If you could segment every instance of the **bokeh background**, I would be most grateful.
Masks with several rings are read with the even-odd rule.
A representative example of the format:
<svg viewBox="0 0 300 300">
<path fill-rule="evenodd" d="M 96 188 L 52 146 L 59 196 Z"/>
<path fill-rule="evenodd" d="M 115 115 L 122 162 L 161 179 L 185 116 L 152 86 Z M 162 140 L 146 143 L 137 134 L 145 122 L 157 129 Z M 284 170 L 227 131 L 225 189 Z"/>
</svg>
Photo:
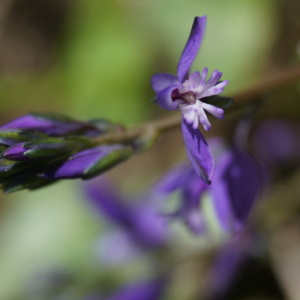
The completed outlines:
<svg viewBox="0 0 300 300">
<path fill-rule="evenodd" d="M 83 120 L 102 117 L 131 126 L 162 117 L 168 113 L 155 106 L 149 101 L 154 97 L 149 81 L 151 75 L 161 71 L 174 73 L 178 59 L 185 44 L 194 16 L 208 15 L 207 31 L 201 50 L 194 65 L 194 69 L 208 68 L 221 70 L 230 83 L 226 90 L 227 95 L 248 87 L 262 79 L 265 75 L 300 60 L 300 3 L 296 0 L 102 0 L 0 0 L 0 123 L 4 124 L 12 119 L 29 112 L 51 111 L 64 113 Z M 108 286 L 114 282 L 121 282 L 147 271 L 146 263 L 138 263 L 115 269 L 108 269 L 97 258 L 97 240 L 108 225 L 87 205 L 80 181 L 65 181 L 41 190 L 32 192 L 25 191 L 10 195 L 0 194 L 0 299 L 11 300 L 34 299 L 78 299 L 96 285 Z M 107 174 L 126 194 L 142 192 L 169 166 L 185 156 L 179 129 L 174 130 L 160 139 L 153 149 L 124 163 Z M 187 265 L 179 272 L 174 280 L 177 284 L 165 299 L 180 300 L 196 299 L 189 294 L 201 279 L 191 265 Z M 192 238 L 182 227 L 180 235 L 188 247 L 198 247 L 206 243 L 202 238 Z M 53 289 L 60 298 L 53 298 Z"/>
</svg>

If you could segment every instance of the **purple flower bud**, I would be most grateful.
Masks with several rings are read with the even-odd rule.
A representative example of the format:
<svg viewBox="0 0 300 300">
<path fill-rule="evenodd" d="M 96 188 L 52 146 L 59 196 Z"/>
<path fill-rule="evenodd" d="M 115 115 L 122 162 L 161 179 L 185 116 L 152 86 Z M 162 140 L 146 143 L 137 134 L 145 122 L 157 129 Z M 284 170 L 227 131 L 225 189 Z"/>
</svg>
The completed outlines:
<svg viewBox="0 0 300 300">
<path fill-rule="evenodd" d="M 23 147 L 25 143 L 19 143 L 21 144 L 17 144 L 10 147 L 5 150 L 2 155 L 6 158 L 9 159 L 19 161 L 29 161 L 30 159 L 23 154 L 29 149 L 24 149 L 24 147 Z"/>
<path fill-rule="evenodd" d="M 95 176 L 103 172 L 124 160 L 128 158 L 132 154 L 133 150 L 130 146 L 117 145 L 101 146 L 82 151 L 72 156 L 66 161 L 60 165 L 45 173 L 46 177 L 50 179 L 54 179 L 79 178 L 87 179 Z"/>
<path fill-rule="evenodd" d="M 56 136 L 68 134 L 77 130 L 81 127 L 80 123 L 70 119 L 60 120 L 57 118 L 51 118 L 51 114 L 30 114 L 21 117 L 1 127 L 0 130 L 15 129 L 19 130 L 36 131 L 42 132 L 49 135 Z M 56 116 L 55 114 L 52 116 Z"/>
<path fill-rule="evenodd" d="M 32 113 L 16 119 L 13 121 L 0 127 L 0 131 L 5 130 L 37 131 L 46 134 L 50 136 L 63 136 L 71 134 L 83 133 L 88 136 L 93 136 L 98 135 L 106 131 L 111 129 L 111 125 L 108 121 L 100 120 L 91 122 L 91 123 L 74 120 L 68 117 L 61 114 L 53 113 Z"/>
<path fill-rule="evenodd" d="M 93 137 L 98 136 L 106 132 L 116 130 L 116 125 L 108 121 L 100 119 L 89 122 L 82 122 L 74 120 L 63 115 L 51 113 L 32 113 L 19 118 L 1 127 L 0 128 L 0 173 L 1 188 L 7 193 L 27 188 L 32 189 L 52 183 L 58 179 L 71 178 L 76 178 L 89 179 L 109 169 L 132 155 L 134 151 L 138 150 L 133 140 L 131 144 L 117 144 L 94 147 L 98 144 Z"/>
</svg>

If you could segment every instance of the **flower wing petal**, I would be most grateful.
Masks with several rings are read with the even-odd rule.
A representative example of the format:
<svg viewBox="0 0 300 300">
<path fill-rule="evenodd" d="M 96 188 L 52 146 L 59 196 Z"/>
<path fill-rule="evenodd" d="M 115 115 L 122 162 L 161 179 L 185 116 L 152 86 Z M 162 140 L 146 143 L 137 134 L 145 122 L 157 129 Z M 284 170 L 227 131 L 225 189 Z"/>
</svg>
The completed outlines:
<svg viewBox="0 0 300 300">
<path fill-rule="evenodd" d="M 203 17 L 196 17 L 193 24 L 190 35 L 181 56 L 178 64 L 177 71 L 178 77 L 180 81 L 182 83 L 187 74 L 196 56 L 202 42 L 206 25 L 206 16 L 201 16 Z"/>
<path fill-rule="evenodd" d="M 183 137 L 186 147 L 189 158 L 197 174 L 203 179 L 206 184 L 210 184 L 214 166 L 214 161 L 212 153 L 204 137 L 198 129 L 193 129 L 192 125 L 187 123 L 185 120 L 182 120 L 182 129 Z"/>
<path fill-rule="evenodd" d="M 157 94 L 157 103 L 163 108 L 169 110 L 173 110 L 177 109 L 179 105 L 184 101 L 181 100 L 175 100 L 174 102 L 171 96 L 172 95 L 172 91 L 176 89 L 177 87 L 177 85 L 171 85 L 169 86 Z"/>
<path fill-rule="evenodd" d="M 171 193 L 180 188 L 184 185 L 187 179 L 187 175 L 189 171 L 189 169 L 186 163 L 184 163 L 172 169 L 160 179 L 154 187 L 153 190 L 158 193 L 167 194 Z"/>
<path fill-rule="evenodd" d="M 234 231 L 242 229 L 252 210 L 255 201 L 261 188 L 261 172 L 257 164 L 250 155 L 239 150 L 234 150 L 224 154 L 221 158 L 215 172 L 213 184 L 211 186 L 211 190 L 215 209 L 219 220 L 224 230 L 229 231 Z"/>
<path fill-rule="evenodd" d="M 87 199 L 91 204 L 96 212 L 104 216 L 111 221 L 121 226 L 126 226 L 130 221 L 132 213 L 128 207 L 124 203 L 127 199 L 122 199 L 121 195 L 117 194 L 115 187 L 113 186 L 107 181 L 102 178 L 97 178 L 88 182 L 85 187 L 85 192 L 87 196 Z"/>
<path fill-rule="evenodd" d="M 202 214 L 199 207 L 203 193 L 208 189 L 208 185 L 203 182 L 195 172 L 194 169 L 190 169 L 190 174 L 186 183 L 182 191 L 182 205 L 179 214 L 183 217 L 184 221 L 187 226 L 195 235 L 199 235 L 205 231 L 205 225 Z"/>
<path fill-rule="evenodd" d="M 178 78 L 174 75 L 166 73 L 157 73 L 159 74 L 154 74 L 151 79 L 151 83 L 153 90 L 157 93 L 159 93 L 171 85 L 178 84 L 179 84 Z"/>
</svg>

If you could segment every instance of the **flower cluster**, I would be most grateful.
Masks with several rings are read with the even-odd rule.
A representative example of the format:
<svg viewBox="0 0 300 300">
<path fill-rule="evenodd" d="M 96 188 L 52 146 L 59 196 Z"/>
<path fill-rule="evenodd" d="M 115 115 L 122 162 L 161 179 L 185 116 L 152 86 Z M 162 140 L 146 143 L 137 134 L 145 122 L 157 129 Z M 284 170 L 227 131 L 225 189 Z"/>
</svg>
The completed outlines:
<svg viewBox="0 0 300 300">
<path fill-rule="evenodd" d="M 23 189 L 33 189 L 50 184 L 59 179 L 78 178 L 87 179 L 97 175 L 108 169 L 131 156 L 133 149 L 132 145 L 128 144 L 114 144 L 97 146 L 93 139 L 95 137 L 109 132 L 114 129 L 114 125 L 105 120 L 100 120 L 89 122 L 83 122 L 72 119 L 62 115 L 50 113 L 32 113 L 19 118 L 5 125 L 0 128 L 0 181 L 2 189 L 7 193 Z"/>
<path fill-rule="evenodd" d="M 183 118 L 182 123 L 184 140 L 189 157 L 197 173 L 205 182 L 209 184 L 213 171 L 213 158 L 210 150 L 202 134 L 198 129 L 199 123 L 201 123 L 206 131 L 211 129 L 211 125 L 206 115 L 205 110 L 220 119 L 224 119 L 224 108 L 231 104 L 232 99 L 228 98 L 215 97 L 223 92 L 224 88 L 228 83 L 228 81 L 220 81 L 222 73 L 217 70 L 213 71 L 210 78 L 207 81 L 208 69 L 206 68 L 201 72 L 195 72 L 189 75 L 189 70 L 196 56 L 202 42 L 205 30 L 206 22 L 206 16 L 202 17 L 196 17 L 193 24 L 190 35 L 179 61 L 177 69 L 177 76 L 165 73 L 159 73 L 154 75 L 151 80 L 152 86 L 156 94 L 156 102 L 163 108 L 170 110 L 180 109 Z"/>
</svg>

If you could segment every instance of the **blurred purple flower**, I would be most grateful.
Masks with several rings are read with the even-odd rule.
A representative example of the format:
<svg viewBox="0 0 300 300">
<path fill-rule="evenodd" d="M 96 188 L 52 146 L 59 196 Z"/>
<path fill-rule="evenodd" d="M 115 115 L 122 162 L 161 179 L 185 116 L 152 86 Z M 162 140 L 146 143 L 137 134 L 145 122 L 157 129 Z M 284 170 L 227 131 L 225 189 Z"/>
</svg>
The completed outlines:
<svg viewBox="0 0 300 300">
<path fill-rule="evenodd" d="M 124 287 L 111 296 L 106 299 L 108 300 L 155 300 L 162 299 L 163 294 L 165 285 L 165 280 L 161 278 L 155 278 L 157 279 L 141 282 L 135 283 Z"/>
<path fill-rule="evenodd" d="M 133 257 L 137 254 L 139 254 L 148 249 L 159 248 L 164 246 L 168 238 L 167 218 L 160 214 L 156 199 L 152 198 L 154 195 L 145 195 L 132 203 L 120 196 L 112 185 L 100 178 L 89 182 L 86 186 L 86 191 L 88 199 L 98 213 L 104 216 L 115 225 L 117 225 L 117 230 L 103 239 L 100 251 L 105 257 L 106 263 L 111 264 L 120 262 L 124 259 Z"/>
<path fill-rule="evenodd" d="M 257 243 L 260 242 L 256 236 L 252 236 L 252 234 L 245 232 L 243 232 L 227 242 L 219 248 L 213 260 L 208 276 L 206 280 L 205 288 L 206 292 L 206 298 L 211 299 L 222 299 L 233 283 L 240 270 L 250 254 L 254 251 L 253 247 L 257 247 Z"/>
<path fill-rule="evenodd" d="M 194 234 L 199 235 L 205 231 L 205 223 L 199 207 L 204 194 L 209 193 L 212 198 L 214 208 L 220 224 L 225 231 L 237 231 L 243 228 L 251 212 L 262 185 L 261 178 L 261 170 L 255 160 L 247 153 L 237 148 L 233 148 L 227 150 L 220 154 L 216 166 L 212 184 L 208 185 L 199 179 L 193 168 L 187 164 L 173 170 L 163 178 L 157 187 L 158 191 L 167 194 L 179 189 L 181 192 L 181 204 L 178 210 L 170 215 L 182 219 L 188 227 Z"/>
<path fill-rule="evenodd" d="M 228 84 L 228 81 L 219 81 L 223 74 L 217 70 L 213 71 L 211 77 L 206 81 L 208 70 L 206 67 L 202 72 L 195 72 L 188 76 L 189 70 L 197 54 L 203 39 L 206 23 L 206 16 L 196 17 L 193 24 L 190 35 L 179 61 L 177 69 L 177 76 L 165 73 L 159 73 L 154 75 L 151 80 L 152 86 L 156 94 L 156 98 L 158 105 L 168 110 L 172 110 L 179 109 L 183 115 L 182 126 L 184 141 L 190 158 L 197 173 L 205 182 L 209 184 L 213 169 L 213 158 L 209 148 L 203 136 L 198 129 L 199 121 L 206 131 L 211 130 L 211 125 L 206 115 L 205 111 L 207 111 L 216 117 L 220 119 L 224 118 L 224 109 L 218 106 L 213 96 L 218 95 L 223 92 L 224 87 Z"/>
<path fill-rule="evenodd" d="M 90 133 L 95 133 L 91 135 L 98 135 L 103 132 L 93 124 L 89 122 L 84 122 L 72 119 L 61 114 L 55 113 L 31 113 L 20 117 L 0 127 L 0 131 L 7 130 L 17 130 L 37 132 L 41 132 L 50 136 L 62 136 L 70 134 L 75 134 L 79 132 Z"/>
<path fill-rule="evenodd" d="M 254 133 L 253 137 L 253 141 L 255 149 L 257 153 L 264 163 L 267 163 L 273 165 L 294 165 L 299 164 L 300 160 L 300 140 L 299 136 L 300 126 L 300 121 L 269 120 L 262 123 L 257 129 Z"/>
<path fill-rule="evenodd" d="M 85 300 L 157 300 L 162 299 L 165 290 L 166 282 L 165 278 L 156 278 L 150 280 L 132 283 L 122 287 L 118 290 L 109 296 L 91 295 L 83 299 Z"/>
</svg>

